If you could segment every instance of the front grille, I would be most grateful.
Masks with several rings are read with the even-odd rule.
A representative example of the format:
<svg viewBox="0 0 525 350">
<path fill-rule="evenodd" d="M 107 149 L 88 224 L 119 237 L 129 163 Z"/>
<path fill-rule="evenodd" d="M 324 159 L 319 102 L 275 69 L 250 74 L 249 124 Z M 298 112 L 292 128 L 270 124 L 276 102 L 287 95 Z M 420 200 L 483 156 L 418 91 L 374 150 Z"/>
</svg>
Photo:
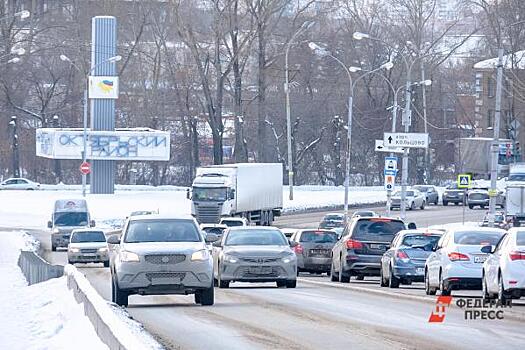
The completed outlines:
<svg viewBox="0 0 525 350">
<path fill-rule="evenodd" d="M 178 279 L 183 280 L 185 277 L 186 273 L 178 272 L 157 272 L 153 273 L 146 273 L 145 276 L 151 283 L 152 279 Z"/>
<path fill-rule="evenodd" d="M 157 255 L 146 255 L 145 257 L 145 261 L 152 264 L 176 264 L 185 261 L 186 257 L 185 255 L 181 254 L 161 254 Z"/>
<path fill-rule="evenodd" d="M 97 253 L 98 250 L 96 249 L 81 249 L 80 252 L 83 253 L 90 254 Z"/>
<path fill-rule="evenodd" d="M 267 273 L 261 274 L 263 273 L 255 273 L 250 269 L 255 269 L 259 267 L 260 266 L 254 266 L 250 267 L 241 267 L 236 271 L 235 275 L 241 278 L 275 278 L 280 276 L 284 274 L 284 270 L 280 267 L 279 266 L 275 266 L 271 267 L 271 271 Z"/>
<path fill-rule="evenodd" d="M 260 264 L 272 263 L 278 261 L 279 258 L 274 258 L 256 257 L 250 257 L 246 258 L 240 258 L 241 261 L 246 262 Z"/>
<path fill-rule="evenodd" d="M 219 222 L 220 214 L 220 206 L 207 207 L 205 206 L 200 205 L 196 207 L 197 217 L 197 221 L 200 223 L 217 223 Z"/>
</svg>

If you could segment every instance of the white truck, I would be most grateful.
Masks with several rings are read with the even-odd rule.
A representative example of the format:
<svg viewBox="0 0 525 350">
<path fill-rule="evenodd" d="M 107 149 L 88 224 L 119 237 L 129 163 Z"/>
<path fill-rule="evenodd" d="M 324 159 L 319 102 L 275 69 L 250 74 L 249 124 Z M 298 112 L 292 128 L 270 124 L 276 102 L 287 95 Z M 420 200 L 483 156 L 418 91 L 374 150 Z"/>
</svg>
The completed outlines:
<svg viewBox="0 0 525 350">
<path fill-rule="evenodd" d="M 525 223 L 525 163 L 517 163 L 510 166 L 509 175 L 506 184 L 506 201 L 505 212 L 507 219 L 514 223 L 514 227 Z"/>
<path fill-rule="evenodd" d="M 487 178 L 490 176 L 491 156 L 491 146 L 493 143 L 493 138 L 477 137 L 470 138 L 458 138 L 457 143 L 459 152 L 456 154 L 460 158 L 455 160 L 461 165 L 461 171 L 464 173 L 471 173 L 476 178 Z M 497 171 L 499 176 L 507 176 L 509 173 L 509 166 L 514 160 L 514 146 L 512 140 L 508 139 L 500 139 L 499 144 L 498 160 Z"/>
<path fill-rule="evenodd" d="M 216 165 L 198 168 L 192 186 L 192 190 L 188 190 L 187 198 L 192 200 L 191 213 L 199 223 L 218 223 L 222 217 L 228 217 L 237 216 L 246 218 L 250 222 L 259 225 L 271 225 L 274 217 L 280 216 L 283 204 L 283 169 L 281 163 L 236 163 L 238 164 Z"/>
</svg>

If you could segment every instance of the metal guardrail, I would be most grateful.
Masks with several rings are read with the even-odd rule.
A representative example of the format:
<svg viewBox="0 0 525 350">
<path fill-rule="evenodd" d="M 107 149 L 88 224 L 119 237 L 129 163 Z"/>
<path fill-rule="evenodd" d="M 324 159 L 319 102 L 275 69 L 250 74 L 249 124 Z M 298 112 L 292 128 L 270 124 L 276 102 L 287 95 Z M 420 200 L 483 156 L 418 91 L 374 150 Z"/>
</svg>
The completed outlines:
<svg viewBox="0 0 525 350">
<path fill-rule="evenodd" d="M 30 285 L 41 282 L 46 281 L 52 278 L 57 278 L 63 276 L 64 272 L 64 266 L 58 265 L 52 265 L 47 262 L 39 256 L 32 251 L 21 251 L 19 257 L 18 261 L 18 265 Z"/>
</svg>

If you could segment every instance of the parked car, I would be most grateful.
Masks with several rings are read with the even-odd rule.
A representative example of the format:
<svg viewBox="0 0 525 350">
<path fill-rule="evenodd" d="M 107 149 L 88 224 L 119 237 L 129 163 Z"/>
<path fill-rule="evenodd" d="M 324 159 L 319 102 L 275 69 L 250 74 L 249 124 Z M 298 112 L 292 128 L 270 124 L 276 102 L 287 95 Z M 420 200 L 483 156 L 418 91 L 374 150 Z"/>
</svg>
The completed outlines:
<svg viewBox="0 0 525 350">
<path fill-rule="evenodd" d="M 373 211 L 367 210 L 358 210 L 353 213 L 352 218 L 354 218 L 358 216 L 365 217 L 372 217 L 377 216 L 377 213 Z"/>
<path fill-rule="evenodd" d="M 424 194 L 425 194 L 427 204 L 434 203 L 432 204 L 438 205 L 439 199 L 439 194 L 436 187 L 432 185 L 414 185 L 416 186 L 412 186 L 412 188 L 417 190 Z"/>
<path fill-rule="evenodd" d="M 495 246 L 486 246 L 482 248 L 483 252 L 490 253 L 487 259 L 483 265 L 483 282 L 482 292 L 484 299 L 490 299 L 496 296 L 502 304 L 507 303 L 511 299 L 518 299 L 525 296 L 525 229 L 521 228 L 511 228 L 504 238 Z"/>
<path fill-rule="evenodd" d="M 487 188 L 473 188 L 467 192 L 467 204 L 470 209 L 472 209 L 477 206 L 483 209 L 489 206 L 490 196 L 489 198 L 489 193 Z M 500 207 L 500 208 L 504 208 L 505 204 L 505 197 L 503 192 L 499 191 L 496 200 L 496 205 Z"/>
<path fill-rule="evenodd" d="M 219 288 L 228 288 L 231 282 L 276 282 L 278 287 L 295 288 L 297 275 L 297 258 L 292 248 L 294 244 L 289 242 L 280 230 L 274 227 L 248 226 L 246 227 L 233 227 L 226 230 L 221 240 L 214 243 L 213 255 L 214 265 L 214 278 Z"/>
<path fill-rule="evenodd" d="M 291 238 L 299 229 L 295 228 L 280 228 L 281 232 L 283 232 L 283 233 L 287 238 Z"/>
<path fill-rule="evenodd" d="M 441 238 L 426 261 L 425 268 L 425 290 L 427 295 L 435 295 L 437 290 L 441 290 L 441 295 L 450 295 L 452 290 L 477 290 L 481 289 L 482 279 L 482 268 L 483 264 L 487 258 L 487 254 L 481 250 L 483 246 L 490 245 L 496 245 L 504 234 L 504 230 L 493 228 L 465 227 L 459 227 L 459 228 L 448 230 Z"/>
<path fill-rule="evenodd" d="M 217 236 L 208 233 L 205 241 L 199 230 L 197 223 L 193 218 L 153 215 L 142 216 L 130 217 L 123 230 L 122 239 L 115 235 L 108 238 L 108 243 L 117 245 L 114 253 L 111 257 L 112 301 L 121 306 L 128 306 L 128 296 L 134 294 L 147 295 L 170 294 L 194 294 L 196 303 L 204 305 L 213 305 L 214 301 L 213 272 L 213 264 L 211 256 L 205 244 L 217 240 Z"/>
<path fill-rule="evenodd" d="M 425 263 L 432 250 L 433 247 L 442 236 L 444 232 L 436 230 L 401 230 L 395 237 L 389 250 L 386 251 L 381 260 L 381 272 L 380 282 L 381 286 L 388 286 L 391 288 L 397 288 L 401 284 L 410 284 L 413 282 L 423 282 L 424 278 Z"/>
<path fill-rule="evenodd" d="M 69 264 L 80 263 L 103 263 L 104 267 L 109 267 L 109 251 L 104 232 L 102 230 L 88 229 L 77 229 L 72 231 L 67 251 L 68 262 Z"/>
<path fill-rule="evenodd" d="M 357 280 L 362 280 L 366 276 L 380 276 L 381 257 L 388 249 L 395 235 L 400 231 L 406 229 L 405 224 L 399 219 L 376 217 L 368 218 L 358 217 L 351 220 L 344 230 L 341 238 L 335 245 L 332 251 L 331 281 L 349 282 L 351 276 L 356 276 Z"/>
<path fill-rule="evenodd" d="M 344 227 L 345 215 L 340 213 L 329 213 L 324 216 L 319 225 L 319 229 L 328 229 L 336 227 Z"/>
<path fill-rule="evenodd" d="M 224 225 L 228 227 L 247 226 L 249 226 L 249 222 L 246 218 L 238 217 L 225 217 L 220 220 L 219 224 Z"/>
<path fill-rule="evenodd" d="M 406 208 L 410 210 L 414 210 L 416 208 L 424 209 L 426 204 L 426 199 L 424 194 L 417 190 L 411 189 L 406 190 L 406 198 L 405 200 L 406 204 Z M 399 208 L 401 207 L 401 191 L 395 191 L 391 198 L 391 202 L 390 209 Z"/>
<path fill-rule="evenodd" d="M 211 233 L 216 235 L 220 238 L 225 230 L 229 227 L 223 224 L 200 224 L 200 229 L 207 234 Z"/>
<path fill-rule="evenodd" d="M 446 206 L 450 203 L 454 203 L 455 205 L 464 204 L 465 200 L 464 195 L 465 191 L 462 189 L 458 189 L 457 184 L 458 183 L 453 183 L 446 187 L 445 191 L 443 193 L 442 198 L 442 202 L 444 206 Z"/>
<path fill-rule="evenodd" d="M 314 273 L 329 273 L 331 265 L 331 256 L 333 247 L 338 240 L 338 236 L 337 233 L 331 230 L 319 229 L 304 229 L 296 232 L 289 241 L 297 243 L 294 248 L 297 258 L 297 269 L 298 273 L 302 271 Z"/>
<path fill-rule="evenodd" d="M 0 183 L 0 190 L 39 190 L 40 188 L 40 184 L 24 178 L 10 178 Z"/>
<path fill-rule="evenodd" d="M 495 227 L 503 229 L 507 229 L 510 227 L 510 223 L 506 220 L 504 212 L 499 211 L 495 213 L 494 223 Z M 480 225 L 482 227 L 488 227 L 489 225 L 489 213 L 486 213 Z"/>
</svg>

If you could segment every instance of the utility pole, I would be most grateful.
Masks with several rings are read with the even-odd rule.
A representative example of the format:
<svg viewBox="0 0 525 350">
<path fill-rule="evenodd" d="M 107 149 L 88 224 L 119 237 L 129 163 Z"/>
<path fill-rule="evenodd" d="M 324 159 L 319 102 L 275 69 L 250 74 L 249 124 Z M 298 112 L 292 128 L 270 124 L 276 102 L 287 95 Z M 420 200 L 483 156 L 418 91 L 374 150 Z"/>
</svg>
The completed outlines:
<svg viewBox="0 0 525 350">
<path fill-rule="evenodd" d="M 56 183 L 60 183 L 62 180 L 61 168 L 61 164 L 60 159 L 55 159 L 54 162 L 54 172 L 56 180 Z M 60 126 L 59 119 L 58 115 L 54 115 L 52 119 L 52 122 L 53 128 L 59 128 Z"/>
<path fill-rule="evenodd" d="M 421 84 L 422 92 L 423 115 L 424 123 L 424 134 L 428 134 L 427 114 L 426 95 L 426 84 Z M 429 149 L 428 147 L 423 151 L 425 152 L 424 159 L 424 184 L 428 184 L 430 178 Z M 423 60 L 420 61 L 421 75 L 421 81 L 425 81 L 425 73 L 424 64 Z"/>
<path fill-rule="evenodd" d="M 503 68 L 503 48 L 498 48 L 498 56 L 497 73 L 496 90 L 494 130 L 493 142 L 491 148 L 491 170 L 490 174 L 491 186 L 489 193 L 490 197 L 489 204 L 489 227 L 494 227 L 497 193 L 497 177 L 498 173 L 497 168 L 498 164 L 499 148 L 501 109 L 502 88 Z"/>
<path fill-rule="evenodd" d="M 405 221 L 406 215 L 406 192 L 408 181 L 408 148 L 405 148 L 403 152 L 402 165 L 402 173 L 401 184 L 402 188 L 401 193 L 401 201 L 400 205 L 401 211 L 401 219 Z M 406 92 L 405 99 L 406 97 L 404 115 L 402 119 L 402 123 L 404 126 L 404 132 L 408 134 L 411 123 L 411 86 L 412 86 L 410 74 L 411 70 L 409 69 L 407 73 Z"/>
</svg>

